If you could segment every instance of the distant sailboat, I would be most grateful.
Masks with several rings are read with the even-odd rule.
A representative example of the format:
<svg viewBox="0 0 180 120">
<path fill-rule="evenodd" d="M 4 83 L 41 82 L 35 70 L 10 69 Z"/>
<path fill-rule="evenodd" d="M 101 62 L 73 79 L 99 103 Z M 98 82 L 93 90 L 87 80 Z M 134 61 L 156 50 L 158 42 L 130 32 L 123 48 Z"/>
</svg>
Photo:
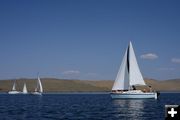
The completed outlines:
<svg viewBox="0 0 180 120">
<path fill-rule="evenodd" d="M 16 90 L 16 82 L 14 82 L 12 89 L 12 90 L 7 93 L 10 94 L 18 94 L 22 92 Z"/>
<path fill-rule="evenodd" d="M 114 98 L 153 98 L 157 99 L 158 95 L 157 92 L 151 92 L 153 91 L 145 92 L 144 92 L 140 90 L 135 90 L 135 86 L 144 86 L 146 85 L 144 81 L 138 65 L 137 62 L 135 54 L 133 48 L 132 43 L 130 42 L 128 47 L 123 58 L 120 68 L 113 86 L 112 88 L 111 97 Z"/>
<path fill-rule="evenodd" d="M 34 92 L 31 94 L 38 95 L 42 95 L 43 91 L 42 84 L 39 76 L 38 74 L 37 85 Z"/>
<path fill-rule="evenodd" d="M 24 83 L 23 90 L 22 94 L 28 94 L 27 87 L 26 88 L 26 83 Z"/>
</svg>

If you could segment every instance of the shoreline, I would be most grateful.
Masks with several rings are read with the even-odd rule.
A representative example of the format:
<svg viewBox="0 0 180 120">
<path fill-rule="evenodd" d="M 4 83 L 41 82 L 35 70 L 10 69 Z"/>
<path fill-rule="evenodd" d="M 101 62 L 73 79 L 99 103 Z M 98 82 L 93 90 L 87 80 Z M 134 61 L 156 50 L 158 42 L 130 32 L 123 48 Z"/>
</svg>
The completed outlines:
<svg viewBox="0 0 180 120">
<path fill-rule="evenodd" d="M 109 94 L 110 92 L 111 91 L 107 92 L 100 92 L 96 91 L 90 92 L 82 91 L 84 92 L 74 91 L 72 92 L 45 92 L 42 94 Z M 166 93 L 180 93 L 180 91 L 158 91 L 163 94 Z M 0 92 L 0 94 L 9 94 L 6 92 Z M 30 91 L 29 93 L 31 93 Z"/>
</svg>

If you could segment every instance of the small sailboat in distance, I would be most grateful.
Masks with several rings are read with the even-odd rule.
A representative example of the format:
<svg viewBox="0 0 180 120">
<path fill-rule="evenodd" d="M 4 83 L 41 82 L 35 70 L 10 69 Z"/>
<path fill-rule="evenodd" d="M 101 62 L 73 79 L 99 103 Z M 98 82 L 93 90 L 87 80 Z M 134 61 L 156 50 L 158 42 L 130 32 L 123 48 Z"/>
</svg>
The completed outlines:
<svg viewBox="0 0 180 120">
<path fill-rule="evenodd" d="M 137 62 L 135 54 L 133 48 L 132 43 L 130 42 L 124 56 L 119 70 L 117 75 L 116 79 L 112 88 L 112 92 L 110 93 L 112 98 L 119 98 L 117 99 L 126 98 L 153 98 L 157 99 L 158 95 L 158 93 L 156 92 L 152 92 L 151 89 L 147 92 L 140 90 L 136 90 L 135 86 L 147 86 L 143 78 L 138 65 Z"/>
<path fill-rule="evenodd" d="M 20 94 L 21 92 L 16 90 L 16 81 L 14 81 L 13 85 L 12 90 L 7 93 L 9 94 Z"/>
<path fill-rule="evenodd" d="M 42 95 L 43 91 L 42 85 L 39 75 L 38 76 L 37 81 L 37 85 L 34 92 L 31 94 L 38 95 Z"/>
<path fill-rule="evenodd" d="M 26 88 L 26 83 L 24 83 L 22 94 L 28 94 L 27 87 Z"/>
</svg>

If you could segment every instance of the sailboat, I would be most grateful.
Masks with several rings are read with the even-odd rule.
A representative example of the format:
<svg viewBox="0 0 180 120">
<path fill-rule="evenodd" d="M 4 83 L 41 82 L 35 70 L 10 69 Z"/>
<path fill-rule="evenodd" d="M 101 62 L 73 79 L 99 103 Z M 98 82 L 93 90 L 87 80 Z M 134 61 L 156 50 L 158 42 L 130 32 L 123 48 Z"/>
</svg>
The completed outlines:
<svg viewBox="0 0 180 120">
<path fill-rule="evenodd" d="M 117 75 L 116 79 L 112 88 L 112 92 L 110 93 L 112 98 L 152 98 L 157 99 L 158 95 L 158 93 L 156 92 L 152 92 L 151 87 L 150 90 L 148 92 L 140 90 L 136 90 L 135 86 L 147 86 L 144 80 L 143 79 L 142 75 L 139 68 L 136 58 L 133 47 L 131 42 L 130 42 L 124 56 L 119 70 Z"/>
<path fill-rule="evenodd" d="M 16 90 L 16 82 L 14 82 L 12 89 L 12 90 L 7 93 L 10 94 L 18 94 L 22 92 Z"/>
<path fill-rule="evenodd" d="M 41 82 L 39 75 L 38 74 L 37 85 L 34 92 L 31 94 L 38 95 L 42 95 L 43 91 L 42 85 Z"/>
<path fill-rule="evenodd" d="M 27 87 L 26 88 L 26 83 L 24 83 L 22 94 L 28 94 Z"/>
</svg>

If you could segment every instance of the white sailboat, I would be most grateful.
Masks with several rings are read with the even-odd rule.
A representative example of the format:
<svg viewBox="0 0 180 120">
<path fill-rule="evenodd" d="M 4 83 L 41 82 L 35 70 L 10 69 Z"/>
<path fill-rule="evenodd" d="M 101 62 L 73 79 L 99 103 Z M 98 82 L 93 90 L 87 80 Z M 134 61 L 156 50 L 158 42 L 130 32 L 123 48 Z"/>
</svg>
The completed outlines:
<svg viewBox="0 0 180 120">
<path fill-rule="evenodd" d="M 41 82 L 39 75 L 38 74 L 37 85 L 34 92 L 31 94 L 38 95 L 42 95 L 43 91 L 42 85 Z"/>
<path fill-rule="evenodd" d="M 130 41 L 128 48 L 127 48 L 124 56 L 119 70 L 117 75 L 116 79 L 112 88 L 111 97 L 114 98 L 153 98 L 157 99 L 159 93 L 150 91 L 149 92 L 145 92 L 141 90 L 135 90 L 135 87 L 133 86 L 144 86 L 146 85 L 144 81 L 138 65 L 137 62 L 135 54 L 133 48 L 132 44 Z"/>
<path fill-rule="evenodd" d="M 10 94 L 18 94 L 22 92 L 16 90 L 16 82 L 14 82 L 12 89 L 12 90 L 7 93 Z"/>
<path fill-rule="evenodd" d="M 26 88 L 26 83 L 24 83 L 23 90 L 22 94 L 28 94 L 27 87 Z"/>
</svg>

